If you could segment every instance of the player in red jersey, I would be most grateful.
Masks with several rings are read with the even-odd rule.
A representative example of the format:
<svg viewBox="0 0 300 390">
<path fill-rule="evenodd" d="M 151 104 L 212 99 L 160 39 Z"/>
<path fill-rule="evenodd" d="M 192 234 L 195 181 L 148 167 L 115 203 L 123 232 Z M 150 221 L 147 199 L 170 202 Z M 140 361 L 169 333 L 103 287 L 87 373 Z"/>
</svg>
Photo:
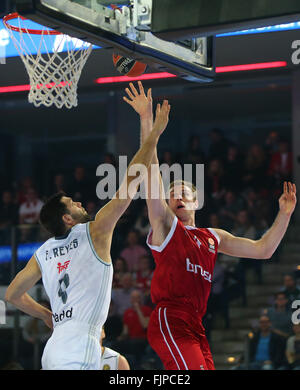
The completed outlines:
<svg viewBox="0 0 300 390">
<path fill-rule="evenodd" d="M 199 203 L 191 184 L 183 181 L 172 183 L 169 189 L 169 200 L 165 200 L 156 151 L 152 160 L 152 166 L 148 171 L 148 195 L 156 185 L 160 192 L 157 200 L 147 196 L 148 212 L 152 230 L 148 236 L 147 241 L 155 260 L 156 266 L 151 284 L 151 297 L 156 306 L 151 315 L 148 327 L 148 339 L 150 344 L 162 360 L 165 369 L 174 370 L 199 370 L 214 369 L 214 364 L 202 323 L 202 318 L 206 311 L 208 297 L 210 293 L 213 270 L 218 252 L 237 257 L 243 258 L 266 259 L 270 258 L 278 246 L 285 233 L 296 204 L 296 185 L 291 183 L 284 183 L 284 190 L 279 200 L 279 212 L 272 226 L 259 240 L 252 240 L 235 236 L 221 229 L 196 228 L 195 223 L 195 211 Z M 152 103 L 151 88 L 146 95 L 142 85 L 139 81 L 139 91 L 131 84 L 126 90 L 128 97 L 124 97 L 125 101 L 132 106 L 140 116 L 143 142 L 152 126 Z"/>
</svg>

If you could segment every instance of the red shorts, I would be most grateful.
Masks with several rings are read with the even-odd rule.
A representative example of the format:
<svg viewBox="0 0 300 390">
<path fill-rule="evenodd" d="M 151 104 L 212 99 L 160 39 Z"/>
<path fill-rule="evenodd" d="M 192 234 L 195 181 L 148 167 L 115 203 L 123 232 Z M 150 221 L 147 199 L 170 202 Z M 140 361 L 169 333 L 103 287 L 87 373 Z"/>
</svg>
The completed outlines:
<svg viewBox="0 0 300 390">
<path fill-rule="evenodd" d="M 213 370 L 215 369 L 208 342 L 204 334 L 202 325 L 198 322 L 198 329 L 195 329 L 195 321 L 187 321 L 186 313 L 181 313 L 170 308 L 166 307 L 157 307 L 151 314 L 147 332 L 149 344 L 160 358 L 166 370 Z"/>
</svg>

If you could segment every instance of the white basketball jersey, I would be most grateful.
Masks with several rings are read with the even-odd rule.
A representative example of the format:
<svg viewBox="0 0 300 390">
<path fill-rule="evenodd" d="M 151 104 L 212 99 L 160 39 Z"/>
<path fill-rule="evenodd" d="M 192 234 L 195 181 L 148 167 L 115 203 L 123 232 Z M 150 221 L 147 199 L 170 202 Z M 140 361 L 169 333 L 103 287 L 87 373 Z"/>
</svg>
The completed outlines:
<svg viewBox="0 0 300 390">
<path fill-rule="evenodd" d="M 104 352 L 101 358 L 101 365 L 100 369 L 103 370 L 118 370 L 119 358 L 120 354 L 117 352 L 109 348 L 105 347 L 104 350 Z"/>
<path fill-rule="evenodd" d="M 97 256 L 89 232 L 89 223 L 75 225 L 64 237 L 53 237 L 46 241 L 35 253 L 35 257 L 41 269 L 43 284 L 46 292 L 49 298 L 53 315 L 53 323 L 54 327 L 68 321 L 73 321 L 89 324 L 96 326 L 102 326 L 106 320 L 109 308 L 111 297 L 112 280 L 113 270 L 111 263 L 106 263 Z"/>
</svg>

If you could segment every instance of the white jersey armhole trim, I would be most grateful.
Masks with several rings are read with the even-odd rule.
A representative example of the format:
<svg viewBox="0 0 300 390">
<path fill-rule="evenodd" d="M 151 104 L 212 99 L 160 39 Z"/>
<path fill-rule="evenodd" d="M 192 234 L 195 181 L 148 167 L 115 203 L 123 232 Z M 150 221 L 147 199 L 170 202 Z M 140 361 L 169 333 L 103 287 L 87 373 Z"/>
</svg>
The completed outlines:
<svg viewBox="0 0 300 390">
<path fill-rule="evenodd" d="M 104 265 L 109 266 L 111 265 L 111 261 L 110 263 L 108 263 L 103 260 L 98 256 L 93 244 L 90 234 L 90 230 L 89 232 L 90 226 L 90 222 L 89 222 L 87 223 L 86 224 L 86 231 L 89 243 L 93 253 L 97 260 L 104 264 Z"/>
<path fill-rule="evenodd" d="M 116 355 L 117 363 L 117 370 L 119 370 L 119 366 L 120 354 L 118 353 L 117 357 Z"/>
<path fill-rule="evenodd" d="M 220 243 L 220 237 L 217 233 L 213 228 L 207 228 L 207 230 L 208 230 L 214 235 L 218 242 L 218 246 Z"/>
<path fill-rule="evenodd" d="M 158 252 L 162 252 L 165 248 L 171 239 L 175 231 L 177 224 L 178 220 L 176 216 L 174 216 L 174 217 L 171 228 L 168 234 L 163 243 L 159 246 L 151 245 L 149 242 L 150 235 L 152 231 L 152 229 L 150 229 L 149 233 L 148 233 L 146 242 L 150 249 L 154 250 Z"/>
</svg>

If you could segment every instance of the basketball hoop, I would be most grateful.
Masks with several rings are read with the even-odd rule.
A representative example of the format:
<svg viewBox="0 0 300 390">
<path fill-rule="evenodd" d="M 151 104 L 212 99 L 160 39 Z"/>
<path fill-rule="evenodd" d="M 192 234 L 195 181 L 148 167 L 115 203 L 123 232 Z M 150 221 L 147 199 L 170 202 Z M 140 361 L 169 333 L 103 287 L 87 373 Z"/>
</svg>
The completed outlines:
<svg viewBox="0 0 300 390">
<path fill-rule="evenodd" d="M 63 34 L 58 31 L 45 28 L 41 30 L 27 28 L 26 23 L 27 19 L 17 13 L 13 13 L 3 17 L 3 22 L 10 35 L 15 46 L 20 55 L 28 73 L 31 87 L 28 97 L 29 102 L 34 104 L 37 107 L 44 105 L 48 107 L 53 104 L 58 108 L 67 107 L 65 108 L 77 107 L 77 85 L 83 68 L 92 50 L 92 44 L 83 41 L 77 38 L 73 38 Z M 17 25 L 11 25 L 9 21 L 17 19 Z M 33 36 L 41 36 L 37 45 Z M 36 55 L 32 54 L 36 51 Z"/>
</svg>

